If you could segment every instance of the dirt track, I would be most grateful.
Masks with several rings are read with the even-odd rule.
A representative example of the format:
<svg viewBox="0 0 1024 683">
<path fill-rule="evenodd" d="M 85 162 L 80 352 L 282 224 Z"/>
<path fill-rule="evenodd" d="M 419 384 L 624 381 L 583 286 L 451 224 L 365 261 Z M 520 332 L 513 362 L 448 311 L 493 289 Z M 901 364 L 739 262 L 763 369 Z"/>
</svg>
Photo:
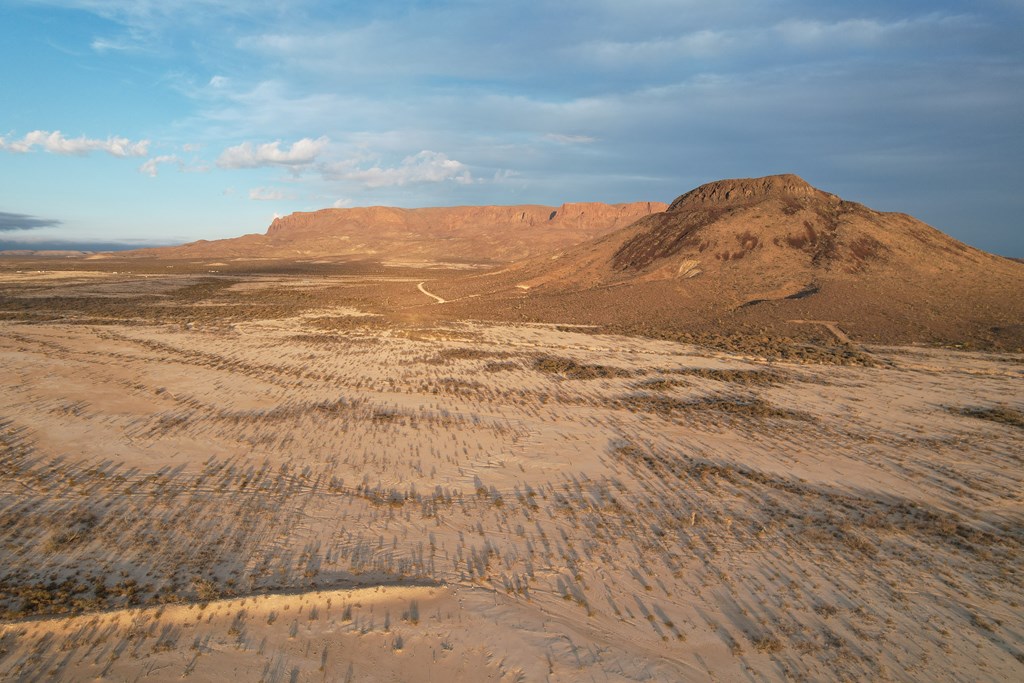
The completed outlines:
<svg viewBox="0 0 1024 683">
<path fill-rule="evenodd" d="M 424 294 L 436 300 L 438 304 L 442 304 L 447 303 L 445 299 L 430 292 L 426 290 L 424 286 L 426 282 L 420 282 L 418 285 L 418 289 Z"/>
</svg>

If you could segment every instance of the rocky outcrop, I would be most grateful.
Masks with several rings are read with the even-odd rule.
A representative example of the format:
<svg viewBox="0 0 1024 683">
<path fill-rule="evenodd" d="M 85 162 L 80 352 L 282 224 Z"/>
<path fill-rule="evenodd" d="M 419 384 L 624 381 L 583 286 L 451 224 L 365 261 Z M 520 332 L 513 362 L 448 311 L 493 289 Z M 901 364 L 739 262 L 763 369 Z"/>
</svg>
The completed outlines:
<svg viewBox="0 0 1024 683">
<path fill-rule="evenodd" d="M 782 199 L 814 199 L 837 203 L 841 200 L 834 195 L 815 188 L 795 174 L 782 174 L 757 178 L 733 179 L 716 181 L 702 185 L 678 197 L 669 207 L 668 212 L 690 210 L 701 208 L 720 208 L 744 205 L 771 198 Z"/>
</svg>

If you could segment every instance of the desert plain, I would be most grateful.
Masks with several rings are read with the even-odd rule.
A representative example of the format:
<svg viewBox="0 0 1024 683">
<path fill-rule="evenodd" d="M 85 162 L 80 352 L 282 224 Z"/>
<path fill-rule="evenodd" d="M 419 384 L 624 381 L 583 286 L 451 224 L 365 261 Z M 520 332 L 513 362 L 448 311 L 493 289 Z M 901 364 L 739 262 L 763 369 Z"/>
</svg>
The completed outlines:
<svg viewBox="0 0 1024 683">
<path fill-rule="evenodd" d="M 2 680 L 533 681 L 1019 680 L 1024 674 L 1024 467 L 1024 355 L 1007 351 L 841 341 L 822 323 L 815 353 L 777 353 L 762 345 L 706 344 L 617 333 L 606 327 L 477 317 L 453 306 L 442 282 L 462 274 L 441 264 L 307 264 L 304 270 L 197 260 L 159 263 L 4 259 L 0 264 L 0 672 Z"/>
</svg>

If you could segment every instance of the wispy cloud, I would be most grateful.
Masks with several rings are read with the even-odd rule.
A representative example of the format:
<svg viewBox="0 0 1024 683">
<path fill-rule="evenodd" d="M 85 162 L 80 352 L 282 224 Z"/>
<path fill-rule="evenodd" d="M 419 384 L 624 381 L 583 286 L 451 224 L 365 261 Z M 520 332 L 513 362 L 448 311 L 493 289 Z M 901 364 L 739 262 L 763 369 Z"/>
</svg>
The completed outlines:
<svg viewBox="0 0 1024 683">
<path fill-rule="evenodd" d="M 590 144 L 596 142 L 596 138 L 585 135 L 576 135 L 553 133 L 549 133 L 544 136 L 544 139 L 553 142 L 561 144 Z"/>
<path fill-rule="evenodd" d="M 808 18 L 795 18 L 782 21 L 771 27 L 770 32 L 787 44 L 794 47 L 840 49 L 851 47 L 865 47 L 878 45 L 884 41 L 896 40 L 918 42 L 940 41 L 950 38 L 963 39 L 965 31 L 980 28 L 977 19 L 968 15 L 951 15 L 939 13 L 931 13 L 926 15 L 889 21 L 866 17 L 844 19 L 830 22 Z"/>
<path fill-rule="evenodd" d="M 424 150 L 416 154 L 406 157 L 397 166 L 383 167 L 379 165 L 364 169 L 354 168 L 354 162 L 341 162 L 322 168 L 325 178 L 358 182 L 368 188 L 375 188 L 451 181 L 462 184 L 472 183 L 473 179 L 469 169 L 465 164 L 450 158 L 444 153 Z"/>
<path fill-rule="evenodd" d="M 259 201 L 276 201 L 290 199 L 294 199 L 294 195 L 277 188 L 254 188 L 249 190 L 249 199 Z"/>
<path fill-rule="evenodd" d="M 59 131 L 51 131 L 36 130 L 26 134 L 22 139 L 9 141 L 0 138 L 0 149 L 18 153 L 27 153 L 38 147 L 53 154 L 83 156 L 95 151 L 104 151 L 116 157 L 132 157 L 145 156 L 148 152 L 150 140 L 132 141 L 125 137 L 113 136 L 103 139 L 90 138 L 83 136 L 75 138 L 67 138 Z"/>
<path fill-rule="evenodd" d="M 0 212 L 0 231 L 11 231 L 32 230 L 49 227 L 55 227 L 61 225 L 62 221 L 55 219 L 38 218 L 30 215 L 4 212 Z"/>
<path fill-rule="evenodd" d="M 757 56 L 764 64 L 810 51 L 836 53 L 852 49 L 883 47 L 887 50 L 911 50 L 939 42 L 961 41 L 982 27 L 972 15 L 933 13 L 889 20 L 865 16 L 830 21 L 819 19 L 808 13 L 802 13 L 770 23 L 736 23 L 718 28 L 708 28 L 633 38 L 626 40 L 609 38 L 586 40 L 566 46 L 566 53 L 583 61 L 618 70 L 664 68 L 696 62 L 705 67 L 717 63 L 727 64 L 729 59 Z"/>
<path fill-rule="evenodd" d="M 181 159 L 176 155 L 171 155 L 163 155 L 150 158 L 139 167 L 139 171 L 144 174 L 154 177 L 158 175 L 158 164 L 178 163 L 179 167 L 182 165 Z"/>
<path fill-rule="evenodd" d="M 302 138 L 286 149 L 281 148 L 281 140 L 257 145 L 247 142 L 225 149 L 216 162 L 220 168 L 234 169 L 273 166 L 298 167 L 312 164 L 329 143 L 328 137 L 321 137 L 316 139 Z"/>
<path fill-rule="evenodd" d="M 648 38 L 630 41 L 612 40 L 600 40 L 583 42 L 572 48 L 573 51 L 595 61 L 603 63 L 650 63 L 654 61 L 684 57 L 713 57 L 718 56 L 735 46 L 740 36 L 733 32 L 704 29 L 670 37 Z"/>
<path fill-rule="evenodd" d="M 140 41 L 132 40 L 125 38 L 96 38 L 91 42 L 90 47 L 95 51 L 101 53 L 113 51 L 133 51 L 139 49 Z"/>
</svg>

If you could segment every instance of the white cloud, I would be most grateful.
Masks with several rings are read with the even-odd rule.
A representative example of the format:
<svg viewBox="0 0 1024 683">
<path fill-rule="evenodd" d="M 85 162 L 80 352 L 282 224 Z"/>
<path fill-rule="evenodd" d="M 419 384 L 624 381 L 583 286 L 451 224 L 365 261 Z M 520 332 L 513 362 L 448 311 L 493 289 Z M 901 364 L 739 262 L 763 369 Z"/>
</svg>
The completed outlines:
<svg viewBox="0 0 1024 683">
<path fill-rule="evenodd" d="M 307 165 L 313 162 L 329 143 L 328 137 L 321 137 L 316 139 L 302 138 L 286 149 L 281 149 L 281 140 L 257 145 L 247 142 L 225 149 L 216 162 L 222 168 L 254 168 L 268 166 L 282 166 L 295 167 Z"/>
<path fill-rule="evenodd" d="M 277 188 L 254 188 L 249 190 L 249 199 L 259 201 L 276 201 L 290 199 L 294 199 L 293 195 L 285 192 Z"/>
<path fill-rule="evenodd" d="M 158 165 L 165 163 L 178 163 L 181 167 L 181 162 L 180 157 L 173 155 L 163 155 L 151 158 L 146 161 L 139 167 L 139 171 L 152 177 L 156 177 L 158 173 Z"/>
<path fill-rule="evenodd" d="M 353 199 L 343 198 L 342 199 L 338 199 L 332 203 L 332 208 L 347 208 L 353 206 Z"/>
<path fill-rule="evenodd" d="M 29 152 L 35 147 L 39 147 L 50 153 L 83 156 L 93 151 L 104 151 L 116 157 L 137 157 L 146 155 L 150 144 L 149 140 L 132 141 L 127 138 L 116 136 L 109 137 L 105 140 L 89 138 L 82 136 L 75 138 L 67 138 L 59 131 L 52 132 L 37 130 L 28 133 L 21 139 L 8 142 L 0 138 L 0 148 L 19 153 Z"/>
<path fill-rule="evenodd" d="M 504 183 L 522 175 L 515 170 L 507 169 L 500 169 L 494 172 L 493 181 L 495 183 Z"/>
<path fill-rule="evenodd" d="M 324 169 L 324 177 L 355 181 L 369 188 L 375 188 L 450 181 L 462 184 L 468 184 L 474 181 L 467 166 L 459 161 L 450 159 L 444 153 L 424 150 L 416 154 L 406 157 L 398 166 L 392 167 L 375 166 L 367 169 L 356 169 L 352 161 L 339 163 Z"/>
</svg>

